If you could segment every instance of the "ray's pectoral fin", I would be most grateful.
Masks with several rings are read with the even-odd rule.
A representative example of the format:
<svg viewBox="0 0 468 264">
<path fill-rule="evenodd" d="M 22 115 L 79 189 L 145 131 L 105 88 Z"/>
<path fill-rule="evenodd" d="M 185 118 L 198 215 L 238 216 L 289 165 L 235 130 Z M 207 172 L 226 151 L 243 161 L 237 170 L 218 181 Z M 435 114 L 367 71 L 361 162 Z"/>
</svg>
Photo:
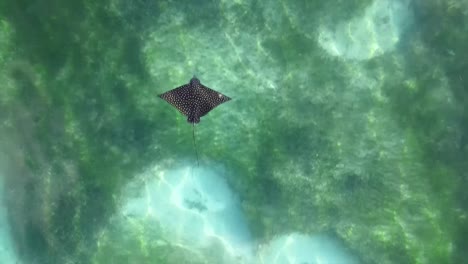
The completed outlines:
<svg viewBox="0 0 468 264">
<path fill-rule="evenodd" d="M 203 116 L 219 105 L 230 100 L 231 100 L 231 98 L 223 94 L 209 88 L 203 85 L 201 85 L 201 89 L 200 89 L 203 99 L 200 105 L 200 116 Z"/>
<path fill-rule="evenodd" d="M 185 116 L 189 116 L 191 108 L 189 104 L 189 99 L 191 95 L 190 85 L 186 84 L 171 90 L 159 95 L 159 97 L 163 99 L 173 106 L 178 110 Z"/>
</svg>

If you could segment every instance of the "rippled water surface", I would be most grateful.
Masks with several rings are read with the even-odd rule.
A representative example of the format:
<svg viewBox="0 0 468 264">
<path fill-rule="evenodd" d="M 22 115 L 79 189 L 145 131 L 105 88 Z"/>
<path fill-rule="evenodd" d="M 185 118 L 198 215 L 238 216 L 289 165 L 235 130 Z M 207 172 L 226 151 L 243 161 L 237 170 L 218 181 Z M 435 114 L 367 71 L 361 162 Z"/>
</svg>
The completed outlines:
<svg viewBox="0 0 468 264">
<path fill-rule="evenodd" d="M 0 0 L 0 263 L 11 264 L 123 264 L 132 263 L 321 264 L 466 263 L 468 242 L 468 125 L 468 69 L 467 56 L 468 4 L 461 0 L 392 0 L 304 1 L 282 0 L 263 1 L 115 0 L 32 1 Z M 200 123 L 192 127 L 187 118 L 156 95 L 188 83 L 196 75 L 204 85 L 233 98 L 202 117 Z"/>
</svg>

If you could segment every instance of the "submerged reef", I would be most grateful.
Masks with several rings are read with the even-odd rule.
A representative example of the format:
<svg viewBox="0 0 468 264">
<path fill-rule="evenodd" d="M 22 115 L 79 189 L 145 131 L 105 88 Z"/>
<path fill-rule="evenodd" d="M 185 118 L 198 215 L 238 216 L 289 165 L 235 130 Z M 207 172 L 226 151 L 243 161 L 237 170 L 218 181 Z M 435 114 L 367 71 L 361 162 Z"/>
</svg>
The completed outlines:
<svg viewBox="0 0 468 264">
<path fill-rule="evenodd" d="M 250 241 L 246 250 L 253 261 L 291 236 L 307 245 L 314 245 L 315 238 L 331 237 L 352 260 L 361 263 L 460 263 L 467 259 L 468 231 L 468 174 L 468 113 L 466 33 L 468 6 L 461 1 L 416 0 L 288 1 L 259 2 L 250 0 L 209 2 L 179 1 L 49 1 L 35 2 L 5 0 L 0 3 L 0 184 L 0 221 L 11 226 L 1 230 L 0 248 L 4 248 L 22 263 L 126 263 L 214 263 L 219 260 L 236 261 L 225 255 L 222 237 L 234 230 L 243 230 L 241 242 Z M 218 213 L 216 223 L 235 227 L 224 230 L 217 243 L 177 236 L 171 224 L 186 220 L 185 216 L 161 206 L 174 217 L 150 218 L 142 207 L 131 215 L 122 213 L 123 206 L 134 197 L 143 197 L 143 182 L 149 181 L 162 202 L 161 173 L 191 167 L 197 177 L 192 128 L 183 116 L 155 96 L 188 80 L 194 74 L 208 86 L 232 97 L 233 101 L 209 113 L 195 129 L 200 165 L 208 173 L 223 168 L 213 192 L 216 203 L 199 193 L 201 181 L 193 180 L 181 210 Z M 235 218 L 229 220 L 222 214 L 226 204 L 235 209 Z M 233 196 L 215 195 L 221 188 Z M 214 235 L 223 228 L 212 223 Z M 173 173 L 169 183 L 181 175 Z M 392 34 L 372 35 L 391 30 Z M 201 246 L 184 241 L 199 241 Z"/>
</svg>

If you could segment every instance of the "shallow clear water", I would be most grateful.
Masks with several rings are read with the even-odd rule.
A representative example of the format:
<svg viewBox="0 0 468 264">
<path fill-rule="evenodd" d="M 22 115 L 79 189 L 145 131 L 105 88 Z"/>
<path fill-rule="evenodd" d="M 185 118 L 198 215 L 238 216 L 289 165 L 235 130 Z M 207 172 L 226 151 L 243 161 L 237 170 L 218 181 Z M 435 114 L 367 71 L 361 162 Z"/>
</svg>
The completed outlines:
<svg viewBox="0 0 468 264">
<path fill-rule="evenodd" d="M 466 32 L 468 24 L 468 4 L 462 1 L 403 0 L 297 1 L 148 1 L 144 0 L 66 1 L 25 1 L 1 0 L 0 5 L 0 263 L 163 263 L 263 263 L 268 264 L 311 263 L 465 263 L 468 256 L 467 172 L 468 137 Z M 232 98 L 206 115 L 194 128 L 187 118 L 156 95 L 187 83 L 195 74 L 203 84 Z"/>
</svg>

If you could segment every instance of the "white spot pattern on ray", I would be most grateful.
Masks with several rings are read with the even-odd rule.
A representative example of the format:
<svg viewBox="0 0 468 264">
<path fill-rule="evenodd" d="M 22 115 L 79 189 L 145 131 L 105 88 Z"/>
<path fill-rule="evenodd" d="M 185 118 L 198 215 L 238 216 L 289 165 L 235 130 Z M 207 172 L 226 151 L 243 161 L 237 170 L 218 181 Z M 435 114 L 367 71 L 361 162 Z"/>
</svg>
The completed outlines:
<svg viewBox="0 0 468 264">
<path fill-rule="evenodd" d="M 188 84 L 183 85 L 160 95 L 159 96 L 180 111 L 184 115 L 188 117 L 188 122 L 192 123 L 196 123 L 200 122 L 200 118 L 219 105 L 232 99 L 220 93 L 205 86 L 195 77 L 193 77 Z"/>
</svg>

